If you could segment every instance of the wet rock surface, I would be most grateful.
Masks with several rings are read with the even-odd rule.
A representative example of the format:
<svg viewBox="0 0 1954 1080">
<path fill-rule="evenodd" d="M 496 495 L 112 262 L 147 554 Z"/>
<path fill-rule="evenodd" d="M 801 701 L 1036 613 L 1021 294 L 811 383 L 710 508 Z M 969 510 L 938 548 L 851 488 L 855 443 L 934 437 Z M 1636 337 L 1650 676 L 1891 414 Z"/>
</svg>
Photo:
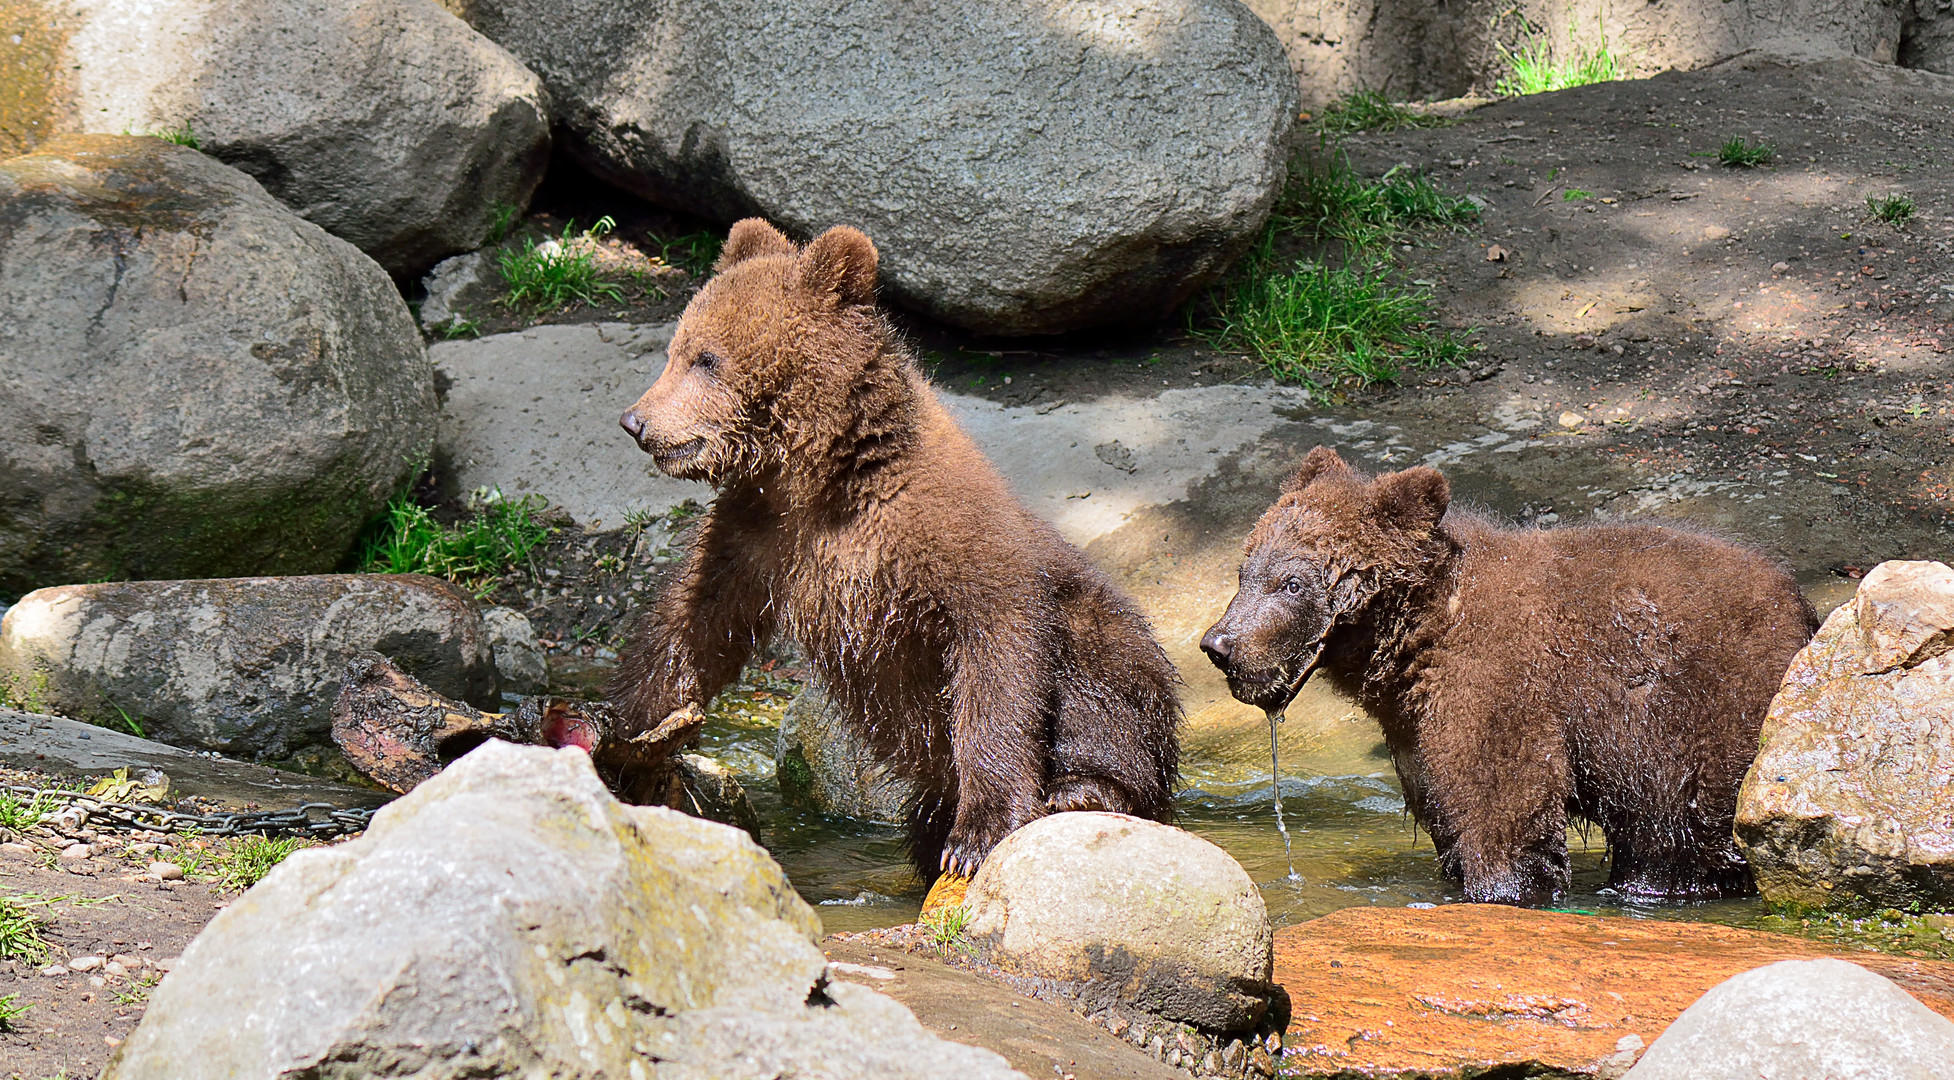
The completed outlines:
<svg viewBox="0 0 1954 1080">
<path fill-rule="evenodd" d="M 1028 335 L 1162 314 L 1216 273 L 1248 242 L 1280 187 L 1297 97 L 1274 35 L 1241 5 L 1223 0 L 1123 3 L 1085 8 L 1066 3 L 915 5 L 862 1 L 817 7 L 753 0 L 710 7 L 652 1 L 567 9 L 546 0 L 447 0 L 452 9 L 528 64 L 546 82 L 571 151 L 605 178 L 643 196 L 723 222 L 757 212 L 804 239 L 836 224 L 856 225 L 876 240 L 886 291 L 938 319 L 981 332 Z M 826 88 L 816 108 L 805 93 L 810 84 Z"/>
<path fill-rule="evenodd" d="M 41 585 L 104 578 L 318 572 L 343 558 L 357 531 L 430 450 L 434 426 L 433 376 L 407 309 L 384 272 L 357 250 L 291 213 L 245 175 L 197 152 L 152 138 L 66 135 L 0 165 L 0 218 L 12 225 L 0 237 L 0 348 L 9 359 L 0 376 L 0 590 L 16 594 Z"/>
<path fill-rule="evenodd" d="M 1011 833 L 987 857 L 966 892 L 967 934 L 979 958 L 1009 974 L 1075 984 L 1082 1012 L 1123 1006 L 1218 1033 L 1251 1030 L 1270 1007 L 1270 929 L 1262 896 L 1237 862 L 1214 844 L 1174 827 L 1120 814 L 1087 812 L 1052 814 Z"/>
<path fill-rule="evenodd" d="M 660 809 L 627 807 L 611 798 L 582 753 L 488 743 L 392 806 L 355 842 L 293 856 L 221 914 L 190 947 L 105 1075 L 118 1078 L 270 1077 L 323 1067 L 391 1068 L 410 1060 L 420 1076 L 624 1076 L 655 1057 L 660 1077 L 905 1077 L 1017 1075 L 994 1054 L 937 1040 L 898 1004 L 860 987 L 826 983 L 816 919 L 766 854 L 741 832 Z"/>
<path fill-rule="evenodd" d="M 8 79 L 15 93 L 0 93 L 0 151 L 22 153 L 53 132 L 171 133 L 251 175 L 295 212 L 352 243 L 396 275 L 418 273 L 445 256 L 474 249 L 488 236 L 496 205 L 524 206 L 541 178 L 549 149 L 549 101 L 536 77 L 504 51 L 428 0 L 196 0 L 163 5 L 30 0 L 13 8 L 37 46 L 19 49 L 23 62 Z"/>
<path fill-rule="evenodd" d="M 1741 791 L 1735 832 L 1767 902 L 1791 908 L 1902 908 L 1944 910 L 1954 906 L 1954 803 L 1922 793 L 1945 792 L 1954 781 L 1954 570 L 1941 562 L 1897 561 L 1879 564 L 1861 581 L 1854 598 L 1833 611 L 1811 644 L 1795 658 L 1765 720 L 1760 750 Z"/>
<path fill-rule="evenodd" d="M 905 821 L 907 807 L 916 794 L 915 784 L 894 773 L 888 764 L 878 759 L 864 739 L 859 738 L 827 693 L 816 683 L 810 683 L 789 705 L 781 717 L 775 760 L 777 777 L 786 796 L 805 803 L 825 814 L 898 826 Z"/>
<path fill-rule="evenodd" d="M 1889 980 L 1843 960 L 1825 958 L 1802 961 L 1783 961 L 1747 972 L 1717 985 L 1681 1014 L 1626 1076 L 1631 1080 L 1720 1080 L 1725 1077 L 1829 1077 L 1892 1080 L 1931 1080 L 1945 1076 L 1954 1056 L 1954 1022 L 1930 1009 Z"/>
<path fill-rule="evenodd" d="M 112 583 L 66 586 L 30 592 L 0 621 L 0 675 L 15 700 L 37 702 L 42 710 L 126 727 L 132 721 L 147 735 L 173 745 L 223 752 L 234 757 L 287 758 L 306 748 L 330 746 L 331 711 L 351 658 L 367 650 L 378 651 L 443 694 L 493 708 L 499 703 L 490 635 L 474 598 L 452 583 L 420 575 L 320 575 L 296 577 Z"/>
<path fill-rule="evenodd" d="M 1290 996 L 1293 1019 L 1285 1039 L 1284 1075 L 1463 1078 L 1503 1069 L 1519 1074 L 1621 1076 L 1685 1009 L 1729 977 L 1778 961 L 1824 956 L 1829 950 L 1798 938 L 1708 924 L 1574 915 L 1486 905 L 1452 905 L 1429 910 L 1352 908 L 1276 932 L 1275 977 Z M 1849 958 L 1891 981 L 1942 1016 L 1954 1016 L 1954 964 L 1859 952 Z"/>
</svg>

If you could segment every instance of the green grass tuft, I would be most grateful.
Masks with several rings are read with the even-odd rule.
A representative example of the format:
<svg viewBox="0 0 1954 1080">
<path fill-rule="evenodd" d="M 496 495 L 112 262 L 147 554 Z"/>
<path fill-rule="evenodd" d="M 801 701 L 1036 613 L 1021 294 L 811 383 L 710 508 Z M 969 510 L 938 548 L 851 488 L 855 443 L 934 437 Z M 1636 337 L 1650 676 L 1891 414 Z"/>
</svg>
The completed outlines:
<svg viewBox="0 0 1954 1080">
<path fill-rule="evenodd" d="M 1409 229 L 1427 226 L 1462 227 L 1479 219 L 1479 207 L 1469 199 L 1442 194 L 1427 176 L 1392 169 L 1376 181 L 1357 174 L 1341 152 L 1299 160 L 1292 168 L 1289 182 L 1271 217 L 1271 224 L 1277 231 L 1295 233 L 1319 240 L 1337 240 L 1351 250 L 1373 247 Z"/>
<path fill-rule="evenodd" d="M 0 959 L 15 959 L 37 964 L 46 958 L 50 947 L 40 932 L 46 923 L 31 908 L 45 905 L 45 901 L 22 895 L 12 896 L 0 896 Z"/>
<path fill-rule="evenodd" d="M 1914 200 L 1907 194 L 1895 194 L 1881 197 L 1875 196 L 1867 198 L 1868 212 L 1876 219 L 1898 228 L 1903 227 L 1914 214 L 1917 208 Z"/>
<path fill-rule="evenodd" d="M 1499 46 L 1512 74 L 1496 83 L 1495 92 L 1503 96 L 1523 96 L 1624 79 L 1628 73 L 1626 68 L 1607 46 L 1605 40 L 1593 50 L 1577 50 L 1573 56 L 1564 61 L 1554 60 L 1551 44 L 1544 36 L 1536 35 L 1525 40 L 1517 52 Z"/>
<path fill-rule="evenodd" d="M 1448 126 L 1456 122 L 1449 118 L 1422 113 L 1390 101 L 1383 93 L 1365 90 L 1353 93 L 1327 105 L 1309 126 L 1322 135 L 1333 136 L 1372 130 L 1387 132 L 1406 129 Z"/>
<path fill-rule="evenodd" d="M 0 791 L 0 828 L 15 833 L 24 832 L 57 813 L 58 805 L 44 793 L 37 793 L 30 802 L 10 792 Z"/>
<path fill-rule="evenodd" d="M 930 943 L 940 952 L 963 944 L 968 926 L 972 917 L 970 909 L 964 905 L 954 905 L 940 908 L 921 917 L 921 924 L 930 934 Z"/>
<path fill-rule="evenodd" d="M 1562 194 L 1563 201 L 1578 201 L 1587 199 L 1592 197 L 1592 192 L 1583 189 L 1575 188 L 1568 188 Z"/>
<path fill-rule="evenodd" d="M 428 510 L 404 496 L 394 498 L 361 547 L 359 570 L 370 573 L 421 573 L 445 578 L 485 594 L 498 576 L 507 573 L 547 539 L 552 530 L 542 519 L 548 503 L 539 495 L 507 500 L 497 491 L 479 491 L 470 498 L 470 516 L 449 526 L 437 522 Z"/>
<path fill-rule="evenodd" d="M 534 237 L 525 237 L 519 246 L 498 252 L 498 266 L 507 289 L 502 302 L 511 307 L 528 304 L 552 307 L 578 301 L 596 306 L 602 298 L 621 303 L 624 293 L 617 284 L 604 280 L 595 259 L 594 242 L 616 226 L 607 215 L 582 233 L 575 232 L 575 221 L 568 223 L 560 236 L 538 243 Z"/>
<path fill-rule="evenodd" d="M 19 1001 L 19 993 L 12 993 L 0 997 L 0 1031 L 10 1032 L 16 1030 L 14 1022 L 34 1007 L 32 1003 Z"/>
<path fill-rule="evenodd" d="M 1726 167 L 1756 167 L 1770 163 L 1776 157 L 1776 146 L 1765 142 L 1752 147 L 1743 137 L 1732 137 L 1719 148 L 1717 155 L 1719 162 Z"/>
<path fill-rule="evenodd" d="M 177 145 L 196 150 L 201 150 L 201 141 L 187 122 L 180 127 L 163 129 L 155 132 L 153 136 Z"/>
<path fill-rule="evenodd" d="M 485 241 L 489 244 L 497 244 L 506 238 L 520 221 L 523 213 L 522 208 L 514 204 L 498 201 L 491 204 L 489 210 L 489 230 Z"/>
<path fill-rule="evenodd" d="M 678 236 L 672 239 L 659 241 L 661 260 L 666 264 L 683 270 L 695 277 L 704 277 L 709 275 L 723 244 L 723 237 L 711 232 L 701 231 Z"/>
<path fill-rule="evenodd" d="M 290 854 L 304 847 L 310 846 L 310 842 L 300 837 L 271 838 L 260 836 L 250 836 L 241 839 L 215 857 L 219 887 L 243 891 L 255 885 Z"/>
</svg>

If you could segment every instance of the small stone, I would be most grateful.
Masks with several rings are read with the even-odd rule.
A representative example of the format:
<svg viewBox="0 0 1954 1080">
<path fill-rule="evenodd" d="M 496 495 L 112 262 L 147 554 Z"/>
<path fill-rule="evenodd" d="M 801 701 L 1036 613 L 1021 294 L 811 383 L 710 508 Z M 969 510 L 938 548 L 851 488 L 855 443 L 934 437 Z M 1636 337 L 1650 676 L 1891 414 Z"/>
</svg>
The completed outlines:
<svg viewBox="0 0 1954 1080">
<path fill-rule="evenodd" d="M 1227 1045 L 1222 1055 L 1222 1065 L 1229 1070 L 1237 1070 L 1242 1066 L 1248 1056 L 1248 1047 L 1239 1039 L 1234 1039 Z"/>
<path fill-rule="evenodd" d="M 1617 1051 L 1631 1051 L 1643 1049 L 1646 1044 L 1641 1036 L 1631 1033 L 1617 1040 L 1616 1045 Z"/>
<path fill-rule="evenodd" d="M 1190 1032 L 1183 1031 L 1176 1033 L 1175 1042 L 1183 1057 L 1191 1061 L 1198 1056 L 1199 1045 L 1195 1037 Z"/>
<path fill-rule="evenodd" d="M 68 962 L 68 966 L 72 971 L 83 972 L 97 970 L 105 965 L 105 958 L 98 955 L 91 955 L 74 958 Z"/>
<path fill-rule="evenodd" d="M 1790 265 L 1788 262 L 1780 261 L 1772 265 L 1771 269 L 1772 273 L 1781 275 L 1789 271 Z"/>
<path fill-rule="evenodd" d="M 61 965 L 57 964 L 51 964 L 39 969 L 39 973 L 44 976 L 51 977 L 58 977 L 67 973 L 67 969 Z"/>
<path fill-rule="evenodd" d="M 164 881 L 179 880 L 184 878 L 184 872 L 181 866 L 171 862 L 157 861 L 149 864 L 148 872 L 158 880 Z"/>
<path fill-rule="evenodd" d="M 1105 1024 L 1107 1031 L 1115 1037 L 1122 1037 L 1130 1026 L 1125 1018 L 1116 1013 L 1108 1013 Z"/>
<path fill-rule="evenodd" d="M 1177 1048 L 1168 1051 L 1164 1060 L 1171 1067 L 1177 1068 L 1181 1066 L 1183 1058 L 1182 1052 Z"/>
<path fill-rule="evenodd" d="M 90 976 L 87 980 L 90 986 L 99 989 L 103 988 L 107 985 L 105 977 L 99 976 Z"/>
<path fill-rule="evenodd" d="M 0 843 L 0 852 L 8 855 L 31 856 L 34 852 L 34 848 L 29 844 L 14 842 Z"/>
<path fill-rule="evenodd" d="M 1283 1045 L 1281 1033 L 1277 1032 L 1272 1032 L 1267 1037 L 1264 1044 L 1267 1052 L 1273 1055 L 1280 1054 Z"/>
<path fill-rule="evenodd" d="M 1578 428 L 1585 424 L 1585 417 L 1578 413 L 1568 410 L 1561 413 L 1558 418 L 1558 423 L 1563 427 L 1571 429 Z"/>
<path fill-rule="evenodd" d="M 89 858 L 93 853 L 91 847 L 83 842 L 65 847 L 59 857 L 65 860 L 77 860 Z"/>
<path fill-rule="evenodd" d="M 110 960 L 101 967 L 105 974 L 114 977 L 125 977 L 128 973 L 128 968 L 123 964 L 114 960 Z"/>
<path fill-rule="evenodd" d="M 180 957 L 166 958 L 155 960 L 155 967 L 167 973 L 171 971 L 177 966 L 180 961 Z"/>
<path fill-rule="evenodd" d="M 1711 225 L 1703 228 L 1703 235 L 1705 239 L 1714 241 L 1729 238 L 1732 234 L 1730 229 L 1719 226 Z"/>
<path fill-rule="evenodd" d="M 1222 1068 L 1221 1056 L 1219 1052 L 1211 1050 L 1201 1059 L 1200 1066 L 1201 1071 L 1206 1074 L 1214 1074 L 1220 1072 Z"/>
<path fill-rule="evenodd" d="M 1252 1072 L 1263 1076 L 1274 1077 L 1276 1069 L 1275 1063 L 1268 1051 L 1258 1045 L 1250 1055 L 1249 1067 Z"/>
<path fill-rule="evenodd" d="M 1148 1044 L 1147 1049 L 1148 1055 L 1157 1061 L 1164 1060 L 1166 1053 L 1166 1043 L 1163 1035 L 1155 1034 Z"/>
<path fill-rule="evenodd" d="M 139 842 L 129 846 L 128 850 L 132 855 L 143 856 L 152 854 L 158 851 L 162 845 L 151 842 Z"/>
</svg>

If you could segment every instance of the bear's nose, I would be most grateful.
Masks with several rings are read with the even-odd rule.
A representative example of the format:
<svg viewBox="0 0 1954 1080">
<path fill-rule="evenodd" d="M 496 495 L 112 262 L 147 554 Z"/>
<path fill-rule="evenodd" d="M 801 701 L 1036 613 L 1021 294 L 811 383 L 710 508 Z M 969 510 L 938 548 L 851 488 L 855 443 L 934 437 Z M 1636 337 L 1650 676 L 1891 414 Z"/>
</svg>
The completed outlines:
<svg viewBox="0 0 1954 1080">
<path fill-rule="evenodd" d="M 644 426 L 643 420 L 637 416 L 634 409 L 623 413 L 620 423 L 624 430 L 636 440 L 641 439 Z"/>
<path fill-rule="evenodd" d="M 1200 644 L 1201 648 L 1216 666 L 1226 668 L 1234 643 L 1232 637 L 1216 628 L 1211 628 L 1204 636 Z"/>
</svg>

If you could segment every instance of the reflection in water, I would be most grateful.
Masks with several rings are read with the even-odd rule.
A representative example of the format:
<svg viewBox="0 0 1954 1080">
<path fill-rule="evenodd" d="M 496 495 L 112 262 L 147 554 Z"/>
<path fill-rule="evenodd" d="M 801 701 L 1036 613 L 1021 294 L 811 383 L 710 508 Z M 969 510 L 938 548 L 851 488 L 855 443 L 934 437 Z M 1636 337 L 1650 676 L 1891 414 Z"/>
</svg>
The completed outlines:
<svg viewBox="0 0 1954 1080">
<path fill-rule="evenodd" d="M 1304 712 L 1282 724 L 1282 744 L 1291 760 L 1286 776 L 1262 767 L 1255 752 L 1201 735 L 1187 744 L 1216 752 L 1190 754 L 1183 767 L 1185 787 L 1177 799 L 1178 824 L 1229 851 L 1260 886 L 1275 926 L 1291 925 L 1351 906 L 1437 905 L 1459 901 L 1458 889 L 1440 873 L 1434 849 L 1410 819 L 1374 724 L 1345 709 Z M 795 689 L 791 683 L 751 672 L 749 678 L 716 699 L 702 737 L 702 751 L 720 759 L 741 776 L 763 825 L 763 841 L 831 933 L 914 922 L 928 883 L 917 880 L 903 855 L 901 829 L 828 816 L 783 798 L 772 767 L 779 717 Z M 1763 927 L 1768 912 L 1754 899 L 1703 904 L 1631 905 L 1606 889 L 1606 849 L 1598 830 L 1576 828 L 1569 831 L 1575 885 L 1561 909 Z M 1272 831 L 1279 801 L 1290 825 Z"/>
</svg>

